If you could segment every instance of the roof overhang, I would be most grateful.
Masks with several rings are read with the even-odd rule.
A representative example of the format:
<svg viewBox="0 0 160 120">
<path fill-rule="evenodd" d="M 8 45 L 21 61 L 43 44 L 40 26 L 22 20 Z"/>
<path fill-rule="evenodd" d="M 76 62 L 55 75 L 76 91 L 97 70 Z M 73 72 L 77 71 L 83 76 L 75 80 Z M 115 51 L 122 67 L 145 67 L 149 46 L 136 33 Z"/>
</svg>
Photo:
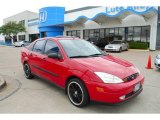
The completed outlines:
<svg viewBox="0 0 160 120">
<path fill-rule="evenodd" d="M 77 17 L 77 19 L 70 21 L 65 22 L 61 24 L 55 25 L 52 26 L 68 26 L 83 25 L 89 20 L 95 21 L 95 22 L 99 24 L 100 23 L 105 23 L 107 19 L 108 20 L 113 19 L 119 19 L 117 20 L 121 21 L 130 15 L 135 14 L 143 17 L 145 20 L 146 21 L 157 14 L 159 14 L 158 10 L 154 7 L 149 7 L 147 8 L 143 11 L 137 11 L 133 9 L 129 9 L 129 8 L 121 10 L 118 12 L 114 14 L 110 14 L 106 12 L 97 13 L 96 15 L 91 18 L 90 18 L 86 16 L 81 16 Z"/>
</svg>

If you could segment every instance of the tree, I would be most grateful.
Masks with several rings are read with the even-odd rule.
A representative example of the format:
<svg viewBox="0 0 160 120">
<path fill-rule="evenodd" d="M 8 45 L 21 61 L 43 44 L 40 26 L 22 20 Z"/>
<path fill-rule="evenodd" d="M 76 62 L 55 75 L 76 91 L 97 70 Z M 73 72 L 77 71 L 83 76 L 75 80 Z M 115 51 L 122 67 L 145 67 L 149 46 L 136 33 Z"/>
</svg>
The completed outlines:
<svg viewBox="0 0 160 120">
<path fill-rule="evenodd" d="M 4 25 L 0 27 L 0 33 L 1 33 L 7 37 L 9 38 L 12 36 L 10 35 L 17 36 L 17 34 L 21 32 L 25 32 L 26 31 L 25 27 L 22 23 L 18 23 L 14 21 L 11 21 L 9 22 Z"/>
</svg>

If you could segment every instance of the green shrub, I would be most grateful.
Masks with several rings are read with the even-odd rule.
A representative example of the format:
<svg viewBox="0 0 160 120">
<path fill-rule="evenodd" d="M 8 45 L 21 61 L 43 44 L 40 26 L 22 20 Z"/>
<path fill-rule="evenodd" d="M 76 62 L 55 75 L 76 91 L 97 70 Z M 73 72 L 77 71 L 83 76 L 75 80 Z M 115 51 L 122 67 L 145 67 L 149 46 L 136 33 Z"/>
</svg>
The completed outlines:
<svg viewBox="0 0 160 120">
<path fill-rule="evenodd" d="M 148 49 L 148 43 L 146 42 L 128 42 L 130 50 L 131 49 Z"/>
</svg>

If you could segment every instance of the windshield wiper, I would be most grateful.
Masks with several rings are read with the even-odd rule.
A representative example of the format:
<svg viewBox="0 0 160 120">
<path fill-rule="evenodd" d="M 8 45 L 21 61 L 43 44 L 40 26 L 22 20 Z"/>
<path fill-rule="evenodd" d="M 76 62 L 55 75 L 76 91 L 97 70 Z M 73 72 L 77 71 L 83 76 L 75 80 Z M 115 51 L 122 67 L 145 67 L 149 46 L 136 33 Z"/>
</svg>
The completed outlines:
<svg viewBox="0 0 160 120">
<path fill-rule="evenodd" d="M 70 58 L 84 58 L 89 57 L 91 56 L 86 56 L 80 55 L 78 56 L 70 56 Z"/>
<path fill-rule="evenodd" d="M 104 54 L 99 53 L 90 55 L 89 56 L 95 57 L 103 55 Z"/>
</svg>

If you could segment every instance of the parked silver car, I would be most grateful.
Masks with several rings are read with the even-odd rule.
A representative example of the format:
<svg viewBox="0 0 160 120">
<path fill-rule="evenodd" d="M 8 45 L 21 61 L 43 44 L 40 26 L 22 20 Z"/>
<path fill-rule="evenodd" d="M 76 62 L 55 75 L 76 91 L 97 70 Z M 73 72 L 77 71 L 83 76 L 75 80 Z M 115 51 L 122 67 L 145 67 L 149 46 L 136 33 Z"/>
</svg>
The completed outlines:
<svg viewBox="0 0 160 120">
<path fill-rule="evenodd" d="M 24 46 L 24 42 L 22 41 L 16 41 L 18 42 L 14 42 L 14 46 L 17 47 L 23 47 Z"/>
<path fill-rule="evenodd" d="M 105 46 L 104 50 L 107 51 L 115 51 L 120 52 L 124 50 L 128 50 L 129 46 L 127 42 L 125 41 L 119 40 L 116 40 L 112 41 L 112 42 Z"/>
<path fill-rule="evenodd" d="M 14 45 L 16 47 L 22 47 L 27 46 L 32 42 L 28 41 L 17 41 L 19 42 L 15 42 Z"/>
<path fill-rule="evenodd" d="M 155 62 L 154 60 L 155 67 L 160 69 L 160 55 L 159 53 L 156 57 Z"/>
</svg>

